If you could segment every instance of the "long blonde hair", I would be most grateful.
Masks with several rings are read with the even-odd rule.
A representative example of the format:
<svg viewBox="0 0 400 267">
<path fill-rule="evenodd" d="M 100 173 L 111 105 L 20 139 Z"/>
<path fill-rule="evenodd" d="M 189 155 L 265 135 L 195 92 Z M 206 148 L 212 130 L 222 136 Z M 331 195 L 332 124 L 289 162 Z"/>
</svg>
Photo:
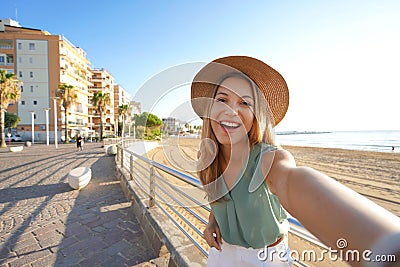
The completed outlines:
<svg viewBox="0 0 400 267">
<path fill-rule="evenodd" d="M 274 132 L 273 133 L 274 124 L 273 117 L 264 96 L 255 83 L 246 75 L 240 72 L 232 72 L 221 77 L 220 82 L 215 85 L 213 95 L 214 99 L 217 90 L 222 82 L 228 78 L 233 77 L 238 77 L 248 81 L 252 89 L 254 97 L 254 116 L 253 125 L 248 134 L 250 148 L 259 143 L 263 142 L 271 145 L 275 145 Z M 207 166 L 201 166 L 201 161 L 200 163 L 198 175 L 208 195 L 208 197 L 215 200 L 216 199 L 210 196 L 215 196 L 216 192 L 215 186 L 206 186 L 214 182 L 222 173 L 219 154 L 220 149 L 219 148 L 220 145 L 212 129 L 211 124 L 210 113 L 212 105 L 212 101 L 209 101 L 207 112 L 207 116 L 203 117 L 202 137 L 201 135 L 202 140 L 208 139 L 213 141 L 215 145 L 215 149 L 211 149 L 210 142 L 202 142 L 200 147 L 199 158 L 206 159 L 212 157 L 215 159 Z"/>
</svg>

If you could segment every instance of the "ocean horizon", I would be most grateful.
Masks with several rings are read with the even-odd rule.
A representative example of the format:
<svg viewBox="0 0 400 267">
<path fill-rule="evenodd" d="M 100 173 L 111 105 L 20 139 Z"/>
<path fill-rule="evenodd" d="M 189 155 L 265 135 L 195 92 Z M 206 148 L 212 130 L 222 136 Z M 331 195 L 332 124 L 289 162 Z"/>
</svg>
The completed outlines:
<svg viewBox="0 0 400 267">
<path fill-rule="evenodd" d="M 315 131 L 288 131 L 276 132 L 276 139 L 280 145 L 285 145 L 312 147 L 339 148 L 343 149 L 358 150 L 385 152 L 394 152 L 400 153 L 400 130 L 376 130 L 374 131 L 325 131 L 321 132 Z"/>
</svg>

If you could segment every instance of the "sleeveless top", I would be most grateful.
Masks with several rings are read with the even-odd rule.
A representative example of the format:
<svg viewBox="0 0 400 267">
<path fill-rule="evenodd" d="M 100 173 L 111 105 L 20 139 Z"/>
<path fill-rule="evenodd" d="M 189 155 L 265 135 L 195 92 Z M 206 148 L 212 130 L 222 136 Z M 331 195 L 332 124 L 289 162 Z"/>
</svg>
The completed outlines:
<svg viewBox="0 0 400 267">
<path fill-rule="evenodd" d="M 235 184 L 231 191 L 229 191 L 222 175 L 216 180 L 216 186 L 221 198 L 215 201 L 210 204 L 213 214 L 218 224 L 223 240 L 230 244 L 250 248 L 259 249 L 274 243 L 281 236 L 287 234 L 289 227 L 287 216 L 276 195 L 272 194 L 268 187 L 262 174 L 261 161 L 262 163 L 262 155 L 267 152 L 276 150 L 277 147 L 261 143 L 254 146 L 249 153 L 247 165 L 246 169 L 241 171 Z"/>
</svg>

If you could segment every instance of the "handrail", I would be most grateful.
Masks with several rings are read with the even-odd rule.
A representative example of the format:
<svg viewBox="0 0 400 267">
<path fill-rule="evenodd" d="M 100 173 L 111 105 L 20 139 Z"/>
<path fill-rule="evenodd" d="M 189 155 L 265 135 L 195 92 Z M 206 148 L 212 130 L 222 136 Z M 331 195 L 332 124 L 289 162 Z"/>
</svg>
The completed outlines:
<svg viewBox="0 0 400 267">
<path fill-rule="evenodd" d="M 146 184 L 146 188 L 151 192 L 151 183 L 155 183 L 156 178 L 164 184 L 169 186 L 173 191 L 191 201 L 208 212 L 211 211 L 209 207 L 201 203 L 164 178 L 159 175 L 152 175 L 150 170 L 146 170 L 144 166 L 138 161 L 128 160 L 124 160 L 130 158 L 123 155 L 126 153 L 147 164 L 170 175 L 195 187 L 204 190 L 199 180 L 192 176 L 180 172 L 176 170 L 126 149 L 120 149 L 132 141 L 130 139 L 118 142 L 117 146 L 118 150 L 117 155 L 117 161 L 121 162 L 121 167 L 126 169 L 130 172 L 130 176 L 140 180 L 142 190 L 146 190 L 143 186 L 146 180 L 150 183 Z M 308 231 L 304 227 L 298 220 L 292 217 L 289 217 L 290 232 L 320 247 L 327 248 L 324 244 Z M 194 244 L 206 256 L 208 256 L 207 251 L 185 230 L 161 204 L 155 201 L 155 205 L 159 207 L 173 222 Z M 198 220 L 204 224 L 208 223 L 204 218 L 191 209 L 187 210 L 183 203 L 166 190 L 159 185 L 156 187 L 166 196 L 191 214 Z M 166 200 L 161 194 L 156 191 L 155 196 L 169 207 L 175 214 L 189 225 L 198 235 L 202 236 L 201 231 L 189 221 L 178 211 L 170 204 Z M 294 263 L 299 266 L 307 266 L 306 264 L 298 261 Z M 143 173 L 143 169 L 150 174 L 147 176 Z M 128 161 L 129 167 L 125 166 Z M 134 169 L 137 173 L 132 173 Z M 151 197 L 150 192 L 146 192 Z M 138 167 L 142 169 L 141 171 Z"/>
</svg>

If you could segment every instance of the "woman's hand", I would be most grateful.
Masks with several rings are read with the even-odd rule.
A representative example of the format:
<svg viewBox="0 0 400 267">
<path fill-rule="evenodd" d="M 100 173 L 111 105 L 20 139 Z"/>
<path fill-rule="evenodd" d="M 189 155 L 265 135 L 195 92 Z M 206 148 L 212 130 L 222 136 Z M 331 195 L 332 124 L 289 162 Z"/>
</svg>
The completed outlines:
<svg viewBox="0 0 400 267">
<path fill-rule="evenodd" d="M 217 223 L 214 218 L 214 217 L 212 213 L 210 213 L 209 221 L 203 233 L 204 237 L 205 240 L 210 247 L 214 247 L 218 250 L 220 251 L 222 250 L 220 244 L 222 244 L 221 236 L 219 227 Z"/>
</svg>

